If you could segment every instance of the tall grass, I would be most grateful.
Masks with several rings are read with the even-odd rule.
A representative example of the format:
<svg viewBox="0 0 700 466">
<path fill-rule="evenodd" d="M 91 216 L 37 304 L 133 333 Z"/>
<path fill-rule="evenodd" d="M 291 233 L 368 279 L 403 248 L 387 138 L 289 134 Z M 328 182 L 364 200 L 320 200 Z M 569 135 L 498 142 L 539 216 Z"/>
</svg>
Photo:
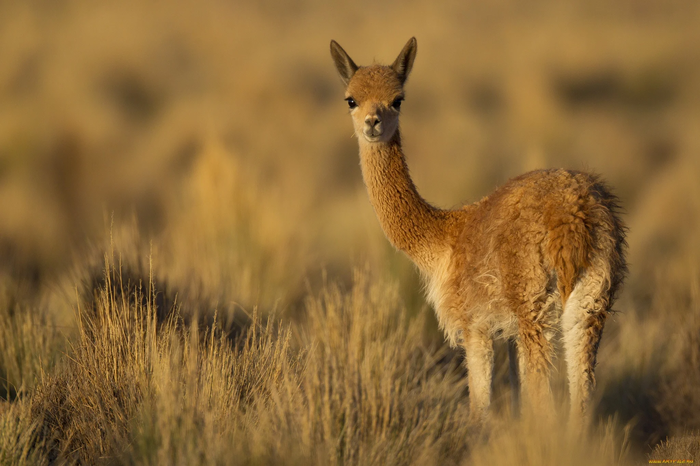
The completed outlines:
<svg viewBox="0 0 700 466">
<path fill-rule="evenodd" d="M 131 464 L 392 464 L 508 464 L 517 457 L 519 464 L 561 464 L 561 460 L 593 451 L 601 464 L 623 464 L 625 445 L 612 427 L 582 443 L 552 425 L 544 430 L 509 419 L 498 419 L 488 444 L 468 419 L 468 393 L 458 359 L 450 358 L 445 347 L 426 346 L 424 314 L 408 319 L 395 286 L 372 278 L 368 271 L 355 271 L 353 285 L 346 290 L 331 282 L 306 299 L 304 319 L 290 327 L 254 315 L 248 327 L 236 336 L 223 334 L 217 325 L 201 330 L 196 321 L 186 326 L 174 307 L 165 320 L 158 320 L 156 292 L 152 280 L 136 283 L 124 282 L 119 267 L 107 257 L 104 286 L 95 292 L 95 302 L 79 305 L 79 335 L 61 369 L 44 378 L 30 396 L 1 413 L 4 426 L 18 437 L 3 436 L 2 453 L 9 461 L 66 462 L 70 463 L 123 462 Z"/>
<path fill-rule="evenodd" d="M 16 284 L 9 280 L 0 283 L 0 400 L 11 400 L 31 392 L 45 372 L 52 369 L 64 344 L 64 339 L 51 314 L 41 307 L 32 309 L 30 304 L 22 303 L 22 293 L 17 293 Z"/>
<path fill-rule="evenodd" d="M 44 381 L 32 395 L 30 405 L 32 421 L 38 424 L 36 432 L 43 445 L 46 459 L 86 463 L 132 454 L 140 458 L 162 464 L 173 458 L 182 464 L 189 464 L 200 456 L 222 458 L 215 447 L 222 434 L 234 429 L 234 421 L 244 423 L 244 416 L 229 416 L 244 411 L 243 406 L 264 402 L 269 396 L 270 387 L 281 380 L 286 364 L 295 364 L 288 356 L 289 332 L 273 331 L 271 320 L 264 328 L 256 319 L 238 347 L 218 333 L 216 326 L 199 333 L 196 321 L 189 327 L 184 326 L 175 308 L 162 323 L 158 318 L 156 293 L 151 280 L 138 283 L 123 282 L 119 267 L 108 260 L 105 272 L 105 285 L 95 293 L 96 302 L 80 309 L 79 340 L 70 349 L 64 368 Z"/>
</svg>

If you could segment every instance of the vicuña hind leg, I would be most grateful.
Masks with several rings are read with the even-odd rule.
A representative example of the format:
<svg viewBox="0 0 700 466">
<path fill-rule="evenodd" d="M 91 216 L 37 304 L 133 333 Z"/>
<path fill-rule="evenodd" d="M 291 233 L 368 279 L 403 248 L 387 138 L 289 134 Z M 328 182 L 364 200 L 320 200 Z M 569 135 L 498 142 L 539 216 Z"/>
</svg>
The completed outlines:
<svg viewBox="0 0 700 466">
<path fill-rule="evenodd" d="M 493 339 L 486 328 L 474 326 L 466 333 L 464 345 L 466 353 L 466 362 L 468 374 L 468 381 L 470 400 L 470 415 L 473 420 L 481 424 L 486 420 L 491 399 L 491 389 L 493 370 Z"/>
<path fill-rule="evenodd" d="M 576 424 L 586 419 L 589 400 L 596 383 L 594 372 L 598 347 L 601 338 L 610 300 L 604 290 L 604 280 L 590 271 L 580 279 L 566 303 L 562 317 L 562 327 L 567 366 L 570 396 L 570 422 Z"/>
<path fill-rule="evenodd" d="M 513 415 L 516 416 L 519 414 L 520 406 L 520 380 L 521 380 L 518 356 L 517 341 L 515 338 L 508 338 L 508 345 L 509 371 L 509 378 L 511 389 L 511 410 Z"/>
<path fill-rule="evenodd" d="M 552 418 L 554 411 L 554 402 L 550 384 L 550 371 L 553 348 L 545 333 L 545 328 L 542 324 L 532 319 L 522 319 L 519 323 L 518 350 L 521 384 L 523 395 L 522 405 L 524 414 L 547 418 Z"/>
</svg>

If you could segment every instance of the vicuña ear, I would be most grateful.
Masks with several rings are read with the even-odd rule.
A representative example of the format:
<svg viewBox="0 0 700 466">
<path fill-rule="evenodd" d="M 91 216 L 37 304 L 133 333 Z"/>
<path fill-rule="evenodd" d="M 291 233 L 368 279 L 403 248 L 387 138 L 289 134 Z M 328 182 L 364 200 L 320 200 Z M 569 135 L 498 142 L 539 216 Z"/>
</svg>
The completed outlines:
<svg viewBox="0 0 700 466">
<path fill-rule="evenodd" d="M 342 80 L 345 84 L 347 86 L 350 80 L 357 70 L 358 66 L 353 61 L 341 46 L 333 40 L 331 40 L 330 47 L 332 57 Z"/>
<path fill-rule="evenodd" d="M 410 72 L 414 62 L 417 50 L 417 40 L 413 36 L 406 44 L 394 62 L 391 67 L 397 72 L 402 83 L 405 82 Z"/>
</svg>

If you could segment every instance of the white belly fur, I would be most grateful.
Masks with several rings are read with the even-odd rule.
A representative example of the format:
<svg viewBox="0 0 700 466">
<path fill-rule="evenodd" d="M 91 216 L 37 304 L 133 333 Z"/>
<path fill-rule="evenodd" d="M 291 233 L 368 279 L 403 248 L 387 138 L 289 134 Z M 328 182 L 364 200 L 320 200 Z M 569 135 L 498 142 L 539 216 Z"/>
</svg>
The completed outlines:
<svg viewBox="0 0 700 466">
<path fill-rule="evenodd" d="M 450 284 L 451 272 L 450 268 L 451 260 L 451 251 L 446 251 L 437 258 L 430 272 L 423 273 L 427 301 L 435 310 L 439 325 L 451 347 L 456 347 L 461 339 L 461 329 L 453 315 L 456 310 L 449 309 L 447 304 Z"/>
<path fill-rule="evenodd" d="M 446 252 L 438 257 L 429 273 L 424 272 L 426 298 L 435 311 L 440 328 L 444 333 L 447 341 L 452 348 L 456 347 L 462 343 L 463 331 L 467 326 L 475 325 L 488 331 L 494 337 L 509 338 L 517 335 L 517 318 L 505 305 L 500 299 L 494 298 L 485 302 L 478 302 L 460 303 L 450 297 L 456 290 L 449 289 L 455 285 L 451 280 L 453 271 L 450 267 L 451 263 L 451 252 Z M 486 277 L 477 277 L 473 280 L 479 283 L 489 280 L 484 285 L 493 287 L 497 290 L 498 278 L 490 275 Z M 551 309 L 551 304 L 545 308 Z"/>
</svg>

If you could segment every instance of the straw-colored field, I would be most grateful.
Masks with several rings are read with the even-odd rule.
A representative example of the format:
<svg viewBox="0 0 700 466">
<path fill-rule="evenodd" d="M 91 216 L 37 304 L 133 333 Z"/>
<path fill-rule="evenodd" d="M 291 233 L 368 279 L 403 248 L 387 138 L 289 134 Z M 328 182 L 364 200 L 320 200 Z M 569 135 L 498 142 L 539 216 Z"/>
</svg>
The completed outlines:
<svg viewBox="0 0 700 466">
<path fill-rule="evenodd" d="M 68 0 L 0 2 L 0 464 L 124 464 L 475 465 L 647 464 L 649 460 L 700 460 L 700 4 L 694 0 L 387 2 L 256 1 L 94 2 Z M 445 346 L 413 265 L 387 243 L 367 199 L 342 88 L 329 54 L 329 40 L 336 39 L 359 64 L 392 61 L 410 36 L 418 38 L 418 54 L 402 109 L 402 136 L 414 180 L 423 196 L 443 208 L 476 201 L 512 176 L 534 168 L 561 167 L 599 172 L 622 199 L 628 231 L 630 274 L 606 329 L 599 353 L 593 427 L 583 439 L 569 438 L 561 426 L 547 428 L 512 419 L 503 347 L 498 346 L 491 435 L 479 436 L 468 422 L 468 392 L 461 353 Z M 565 406 L 566 388 L 561 361 L 556 361 L 555 395 Z"/>
</svg>

